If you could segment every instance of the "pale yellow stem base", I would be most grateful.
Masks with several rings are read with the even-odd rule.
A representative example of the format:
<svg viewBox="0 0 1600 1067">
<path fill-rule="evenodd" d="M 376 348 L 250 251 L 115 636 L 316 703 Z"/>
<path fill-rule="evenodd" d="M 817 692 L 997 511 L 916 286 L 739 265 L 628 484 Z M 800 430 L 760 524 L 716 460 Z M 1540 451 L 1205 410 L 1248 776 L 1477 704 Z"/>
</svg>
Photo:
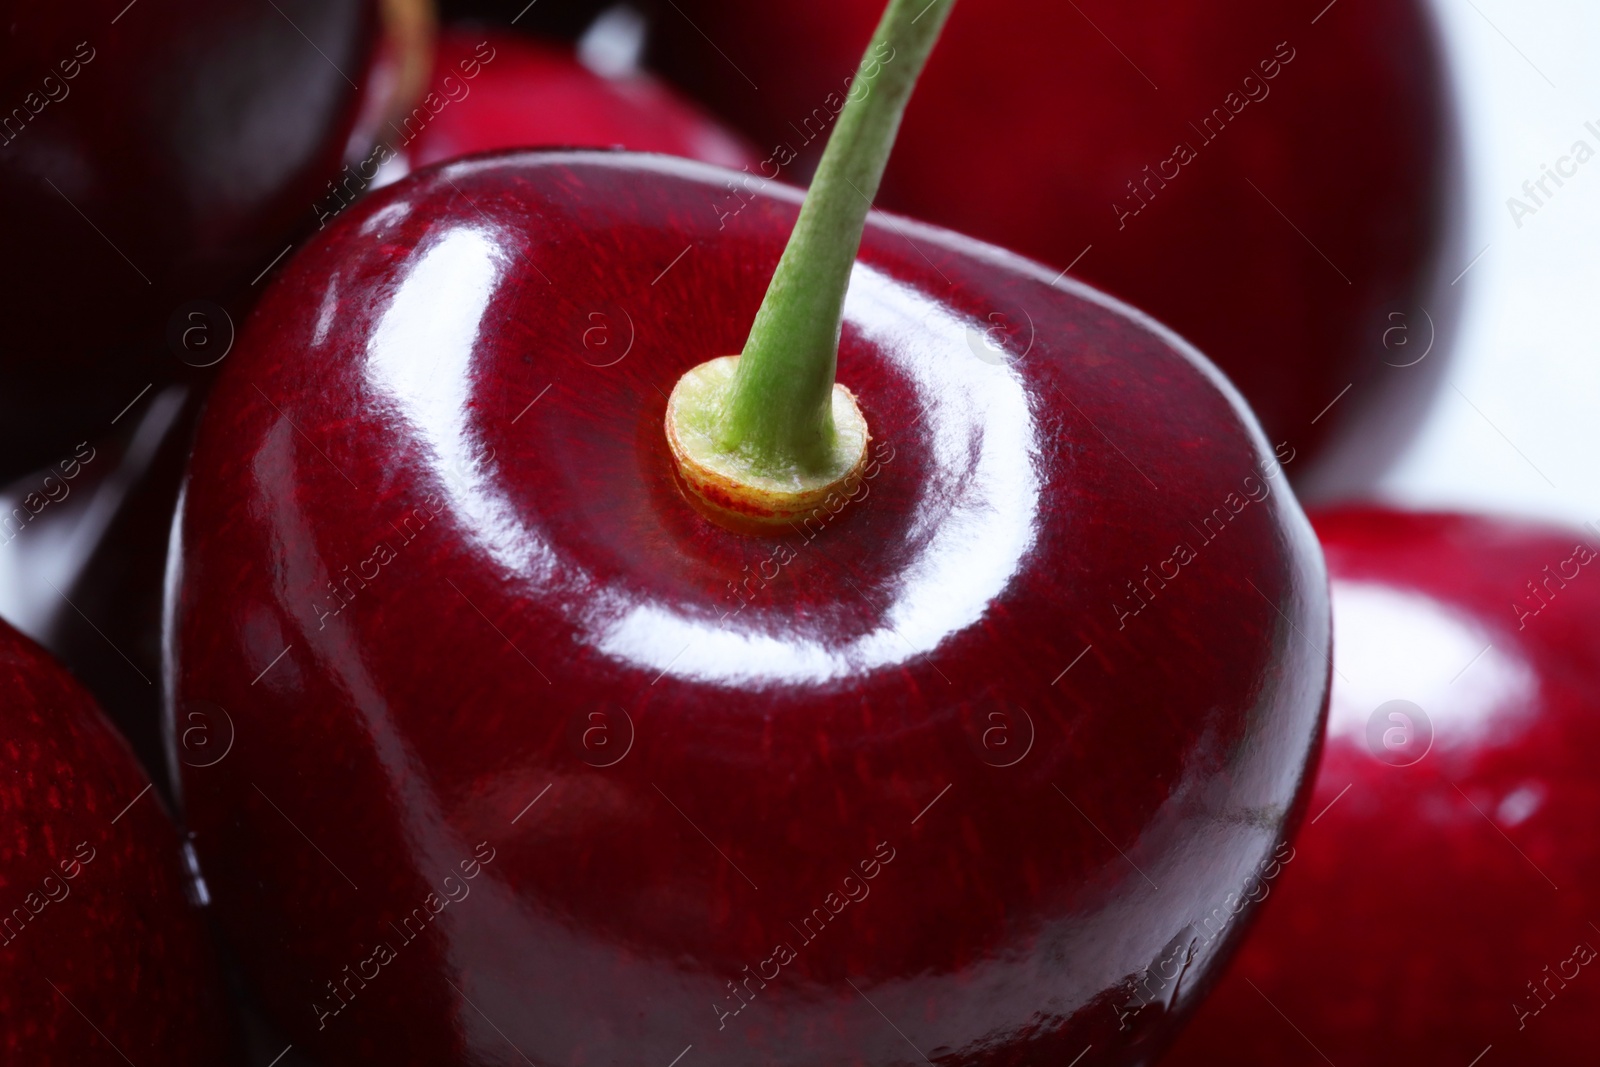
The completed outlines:
<svg viewBox="0 0 1600 1067">
<path fill-rule="evenodd" d="M 836 437 L 827 465 L 821 470 L 779 469 L 757 465 L 748 454 L 719 448 L 716 417 L 732 384 L 740 356 L 723 356 L 698 365 L 678 380 L 669 399 L 665 420 L 666 439 L 684 484 L 708 513 L 734 528 L 780 526 L 809 516 L 862 471 L 871 438 L 865 418 L 852 391 L 835 382 L 831 398 Z"/>
</svg>

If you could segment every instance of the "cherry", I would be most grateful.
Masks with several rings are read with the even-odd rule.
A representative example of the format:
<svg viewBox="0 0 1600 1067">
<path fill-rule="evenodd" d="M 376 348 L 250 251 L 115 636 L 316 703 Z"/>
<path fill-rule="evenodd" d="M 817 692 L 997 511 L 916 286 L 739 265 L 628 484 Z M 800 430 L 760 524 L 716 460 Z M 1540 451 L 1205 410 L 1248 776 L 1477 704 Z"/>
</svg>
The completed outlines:
<svg viewBox="0 0 1600 1067">
<path fill-rule="evenodd" d="M 0 699 L 5 710 L 5 744 L 0 750 L 0 866 L 0 1048 L 6 1063 L 81 1065 L 130 1062 L 216 1067 L 228 1061 L 232 1027 L 206 932 L 185 894 L 190 890 L 177 834 L 126 746 L 82 689 L 34 643 L 0 622 Z"/>
<path fill-rule="evenodd" d="M 1433 393 L 1454 319 L 1452 279 L 1471 253 L 1441 257 L 1455 242 L 1455 128 L 1433 21 L 1419 0 L 1230 0 L 1150 0 L 1141 4 L 1048 0 L 991 0 L 959 7 L 908 111 L 878 205 L 969 233 L 1070 271 L 1156 316 L 1204 350 L 1241 389 L 1274 440 L 1291 439 L 1307 459 L 1333 454 L 1338 466 L 1301 463 L 1294 470 L 1329 490 L 1361 484 L 1397 454 Z M 766 157 L 745 181 L 803 179 L 815 161 L 878 14 L 875 0 L 674 0 L 656 13 L 652 62 L 756 140 Z"/>
<path fill-rule="evenodd" d="M 1327 692 L 1329 619 L 1320 553 L 1271 451 L 1236 392 L 1177 336 L 1112 299 L 989 245 L 868 211 L 901 109 L 951 1 L 892 0 L 810 192 L 768 191 L 726 206 L 729 171 L 665 156 L 575 151 L 490 154 L 421 170 L 342 213 L 285 268 L 247 326 L 203 417 L 174 535 L 166 628 L 174 719 L 226 708 L 239 740 L 226 763 L 183 767 L 183 798 L 220 914 L 268 1011 L 296 1046 L 330 1061 L 528 1062 L 897 1063 L 916 1055 L 968 1063 L 1148 1062 L 1232 939 L 1202 939 L 1196 924 L 1246 886 L 1299 815 Z M 1129 1020 L 1123 1002 L 1154 981 L 1162 1004 Z"/>
<path fill-rule="evenodd" d="M 1336 651 L 1329 733 L 1307 825 L 1295 842 L 1257 928 L 1165 1064 L 1254 1064 L 1579 1063 L 1592 1045 L 1600 992 L 1596 961 L 1600 851 L 1593 833 L 1600 805 L 1591 759 L 1600 742 L 1593 698 L 1599 684 L 1600 533 L 1495 518 L 1350 509 L 1316 517 L 1331 572 Z"/>
<path fill-rule="evenodd" d="M 759 158 L 750 147 L 654 77 L 640 72 L 622 72 L 606 78 L 575 61 L 570 49 L 506 33 L 470 28 L 444 30 L 439 37 L 429 92 L 402 124 L 395 140 L 399 151 L 413 167 L 496 148 L 551 146 L 619 147 L 685 156 L 731 167 L 753 164 Z"/>
<path fill-rule="evenodd" d="M 297 1045 L 332 1056 L 415 1054 L 440 1064 L 496 1055 L 502 1040 L 469 1000 L 536 1063 L 638 1058 L 680 1039 L 704 1059 L 746 1062 L 758 1051 L 837 1063 L 900 1059 L 909 1051 L 846 978 L 929 1053 L 945 1044 L 973 1060 L 1100 1047 L 1111 1063 L 1163 1032 L 1155 1010 L 1124 1035 L 1117 1015 L 1135 979 L 1269 856 L 1283 833 L 1319 723 L 1327 632 L 1322 573 L 1307 529 L 1240 404 L 1176 338 L 1110 301 L 997 251 L 932 229 L 881 218 L 869 224 L 848 307 L 839 365 L 874 424 L 876 475 L 779 540 L 754 539 L 708 523 L 682 499 L 659 435 L 667 390 L 701 357 L 737 349 L 796 213 L 795 194 L 763 193 L 721 231 L 714 211 L 727 172 L 664 158 L 550 153 L 487 157 L 417 173 L 351 209 L 288 267 L 245 332 L 204 418 L 181 515 L 171 625 L 177 715 L 201 701 L 228 709 L 241 735 L 229 763 L 183 770 L 187 810 L 222 916 L 275 1015 Z M 787 925 L 868 886 L 875 896 L 809 942 Z M 786 942 L 798 956 L 735 1021 L 719 1023 L 758 988 L 732 990 Z M 1032 351 L 985 346 L 990 314 L 1038 324 Z M 405 926 L 414 909 L 474 889 L 442 923 Z M 475 884 L 461 880 L 481 841 L 494 857 Z M 1200 945 L 1192 977 L 1214 957 Z"/>
<path fill-rule="evenodd" d="M 7 234 L 7 253 L 0 267 L 0 312 L 8 326 L 0 367 L 0 475 L 9 476 L 59 460 L 79 441 L 113 433 L 113 421 L 150 383 L 193 375 L 183 341 L 193 330 L 228 331 L 265 270 L 315 220 L 314 207 L 347 152 L 363 155 L 398 77 L 396 50 L 384 44 L 376 0 L 218 0 L 128 4 L 125 0 L 91 0 L 72 4 L 9 5 L 0 48 L 0 227 Z"/>
</svg>

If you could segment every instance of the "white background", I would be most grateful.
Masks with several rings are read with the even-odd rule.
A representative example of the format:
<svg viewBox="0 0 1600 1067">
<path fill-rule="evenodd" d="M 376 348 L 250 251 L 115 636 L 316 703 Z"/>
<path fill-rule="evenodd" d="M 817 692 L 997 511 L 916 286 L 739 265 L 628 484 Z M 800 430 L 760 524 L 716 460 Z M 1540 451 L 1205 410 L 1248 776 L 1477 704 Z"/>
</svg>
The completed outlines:
<svg viewBox="0 0 1600 1067">
<path fill-rule="evenodd" d="M 1600 153 L 1600 139 L 1583 128 L 1589 120 L 1600 126 L 1600 4 L 1594 0 L 1435 0 L 1464 120 L 1467 234 L 1463 263 L 1448 272 L 1451 277 L 1488 246 L 1463 279 L 1463 313 L 1449 375 L 1413 446 L 1377 486 L 1379 497 L 1407 507 L 1442 507 L 1531 514 L 1575 521 L 1600 521 L 1600 253 L 1600 156 L 1590 161 L 1518 228 L 1506 203 L 1582 138 Z"/>
</svg>

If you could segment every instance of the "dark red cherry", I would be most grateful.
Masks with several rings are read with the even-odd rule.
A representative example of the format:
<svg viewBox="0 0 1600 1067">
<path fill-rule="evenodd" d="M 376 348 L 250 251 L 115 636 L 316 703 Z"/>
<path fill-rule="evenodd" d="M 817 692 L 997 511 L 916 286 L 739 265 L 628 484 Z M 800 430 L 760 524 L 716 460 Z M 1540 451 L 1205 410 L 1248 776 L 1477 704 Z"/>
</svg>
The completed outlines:
<svg viewBox="0 0 1600 1067">
<path fill-rule="evenodd" d="M 1455 316 L 1450 282 L 1472 252 L 1456 249 L 1454 121 L 1433 20 L 1419 0 L 1259 0 L 1111 2 L 1107 0 L 989 0 L 958 5 L 909 107 L 877 203 L 1003 245 L 1086 279 L 1156 316 L 1200 347 L 1239 386 L 1274 440 L 1289 439 L 1309 458 L 1337 452 L 1337 463 L 1316 472 L 1321 489 L 1357 485 L 1388 462 L 1409 435 L 1437 380 Z M 756 140 L 766 157 L 754 175 L 804 181 L 846 94 L 881 6 L 877 0 L 676 0 L 658 7 L 652 62 Z"/>
<path fill-rule="evenodd" d="M 6 327 L 0 366 L 0 474 L 9 476 L 56 461 L 79 441 L 113 433 L 113 421 L 149 384 L 195 373 L 194 332 L 230 333 L 260 276 L 316 218 L 314 208 L 345 157 L 363 156 L 395 82 L 394 51 L 381 45 L 378 4 L 372 0 L 164 0 L 160 3 L 92 0 L 69 4 L 5 3 L 0 38 L 0 228 L 7 251 L 0 266 L 0 312 Z"/>
<path fill-rule="evenodd" d="M 231 1060 L 232 1024 L 205 929 L 187 895 L 191 886 L 180 841 L 149 781 L 86 692 L 34 643 L 0 622 L 0 707 L 5 735 L 0 747 L 0 1049 L 6 1064 L 72 1065 L 161 1064 L 177 1067 L 221 1067 Z"/>
<path fill-rule="evenodd" d="M 1600 1004 L 1600 847 L 1594 832 L 1600 813 L 1594 754 L 1600 750 L 1600 533 L 1485 517 L 1347 509 L 1316 518 L 1332 580 L 1336 664 L 1328 736 L 1310 816 L 1278 881 L 1259 890 L 1270 897 L 1258 927 L 1164 1064 L 1292 1067 L 1317 1064 L 1531 1064 L 1584 1062 L 1592 1053 Z"/>
<path fill-rule="evenodd" d="M 1329 625 L 1321 557 L 1272 452 L 1238 397 L 1188 345 L 1124 305 L 1001 250 L 914 222 L 871 217 L 846 302 L 838 379 L 858 395 L 874 439 L 863 475 L 810 516 L 768 537 L 734 533 L 704 518 L 680 493 L 662 432 L 667 393 L 688 367 L 739 350 L 797 214 L 799 193 L 777 188 L 719 216 L 729 172 L 662 156 L 548 152 L 479 157 L 419 172 L 355 205 L 292 259 L 248 323 L 204 414 L 176 528 L 167 623 L 175 724 L 225 708 L 238 739 L 226 761 L 182 767 L 184 801 L 221 917 L 270 1013 L 297 1047 L 332 1062 L 725 1064 L 1067 1063 L 1091 1047 L 1096 1063 L 1144 1063 L 1164 1041 L 1228 941 L 1203 939 L 1200 921 L 1270 858 L 1298 812 L 1325 700 Z M 1124 1026 L 1121 1012 L 1142 974 L 1175 961 L 1182 976 L 1165 1005 Z"/>
</svg>

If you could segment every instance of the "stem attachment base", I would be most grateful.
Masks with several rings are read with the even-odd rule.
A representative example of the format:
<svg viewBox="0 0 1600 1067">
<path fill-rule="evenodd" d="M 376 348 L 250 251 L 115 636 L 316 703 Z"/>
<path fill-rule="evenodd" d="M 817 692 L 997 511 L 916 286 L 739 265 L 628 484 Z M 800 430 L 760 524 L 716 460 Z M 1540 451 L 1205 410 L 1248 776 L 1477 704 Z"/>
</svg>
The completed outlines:
<svg viewBox="0 0 1600 1067">
<path fill-rule="evenodd" d="M 680 378 L 669 397 L 665 423 L 666 439 L 682 480 L 708 513 L 735 528 L 780 526 L 811 514 L 864 467 L 870 436 L 864 415 L 852 391 L 839 383 L 832 386 L 831 406 L 835 433 L 823 465 L 813 468 L 779 465 L 756 458 L 748 449 L 725 450 L 718 445 L 719 417 L 725 410 L 740 356 L 723 356 L 695 366 Z"/>
</svg>

